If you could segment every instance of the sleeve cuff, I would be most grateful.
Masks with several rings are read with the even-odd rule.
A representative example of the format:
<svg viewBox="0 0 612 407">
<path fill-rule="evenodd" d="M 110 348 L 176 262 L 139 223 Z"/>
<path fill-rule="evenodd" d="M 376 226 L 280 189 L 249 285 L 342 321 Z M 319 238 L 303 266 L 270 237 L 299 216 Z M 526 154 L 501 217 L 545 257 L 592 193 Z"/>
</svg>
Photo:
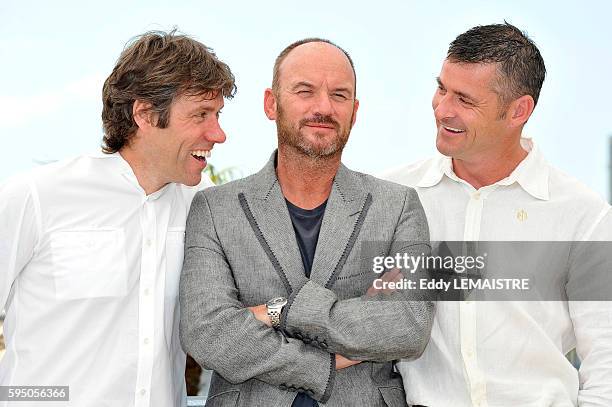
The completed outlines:
<svg viewBox="0 0 612 407">
<path fill-rule="evenodd" d="M 287 304 L 284 306 L 280 316 L 280 330 L 287 333 L 287 316 L 291 307 L 299 293 L 304 287 L 309 282 L 307 282 L 298 289 L 293 291 L 290 295 L 288 299 Z"/>
</svg>

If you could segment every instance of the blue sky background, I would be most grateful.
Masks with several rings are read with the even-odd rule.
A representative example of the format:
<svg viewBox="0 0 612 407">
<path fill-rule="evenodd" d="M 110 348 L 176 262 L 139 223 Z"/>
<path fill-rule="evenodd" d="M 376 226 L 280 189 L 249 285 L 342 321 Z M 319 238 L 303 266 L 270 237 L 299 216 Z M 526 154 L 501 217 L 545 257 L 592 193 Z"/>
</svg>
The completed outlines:
<svg viewBox="0 0 612 407">
<path fill-rule="evenodd" d="M 211 162 L 220 168 L 237 167 L 246 175 L 260 169 L 277 143 L 274 123 L 267 120 L 263 112 L 263 90 L 270 85 L 273 59 L 288 44 L 303 37 L 316 36 L 329 38 L 345 48 L 356 62 L 360 111 L 343 159 L 350 168 L 371 173 L 424 158 L 434 153 L 435 128 L 431 106 L 436 78 L 450 40 L 474 25 L 508 21 L 527 31 L 539 46 L 548 70 L 540 101 L 524 133 L 535 139 L 551 163 L 581 180 L 603 196 L 608 197 L 608 140 L 612 132 L 612 23 L 612 2 L 606 1 L 430 1 L 266 1 L 186 1 L 173 4 L 167 1 L 132 2 L 107 0 L 103 2 L 0 0 L 0 182 L 9 176 L 37 165 L 37 161 L 60 159 L 100 148 L 101 132 L 101 86 L 128 39 L 147 30 L 177 28 L 214 48 L 220 58 L 229 64 L 237 78 L 239 92 L 234 100 L 227 102 L 221 120 L 229 139 L 215 148 Z"/>
</svg>

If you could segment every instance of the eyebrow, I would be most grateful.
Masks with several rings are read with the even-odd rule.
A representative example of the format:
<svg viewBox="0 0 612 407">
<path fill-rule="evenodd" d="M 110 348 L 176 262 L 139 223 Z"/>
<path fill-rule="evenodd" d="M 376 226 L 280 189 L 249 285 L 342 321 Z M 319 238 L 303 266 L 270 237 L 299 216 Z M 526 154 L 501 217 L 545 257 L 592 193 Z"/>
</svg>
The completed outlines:
<svg viewBox="0 0 612 407">
<path fill-rule="evenodd" d="M 352 95 L 352 90 L 349 88 L 343 87 L 338 88 L 334 89 L 334 92 L 345 92 L 349 94 L 350 95 Z"/>
<path fill-rule="evenodd" d="M 314 88 L 314 85 L 308 82 L 304 81 L 299 81 L 301 82 L 298 82 L 291 87 L 292 90 L 294 90 L 300 87 L 306 87 L 311 89 Z"/>
<path fill-rule="evenodd" d="M 454 93 L 460 96 L 473 102 L 474 102 L 478 101 L 473 97 L 468 94 L 465 93 L 460 91 L 454 91 Z M 440 78 L 441 77 L 436 77 L 436 80 L 438 84 L 438 86 L 444 89 L 446 89 Z"/>
<path fill-rule="evenodd" d="M 190 112 L 188 114 L 192 115 L 201 112 L 215 112 L 218 110 L 216 109 L 210 106 L 198 106 L 189 111 Z M 224 106 L 223 104 L 219 109 L 218 109 L 219 112 L 223 110 Z"/>
<path fill-rule="evenodd" d="M 290 89 L 293 91 L 300 87 L 306 87 L 310 89 L 314 89 L 314 85 L 312 83 L 305 81 L 300 81 L 293 85 Z M 346 87 L 340 87 L 333 89 L 333 92 L 345 92 L 349 94 L 349 96 L 352 96 L 352 91 L 350 88 Z"/>
</svg>

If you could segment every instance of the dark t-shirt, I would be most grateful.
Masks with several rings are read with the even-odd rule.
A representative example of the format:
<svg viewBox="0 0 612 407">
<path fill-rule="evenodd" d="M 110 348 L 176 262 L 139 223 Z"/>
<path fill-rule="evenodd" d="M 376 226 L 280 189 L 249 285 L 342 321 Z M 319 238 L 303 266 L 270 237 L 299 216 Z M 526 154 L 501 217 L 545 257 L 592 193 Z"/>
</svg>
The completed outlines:
<svg viewBox="0 0 612 407">
<path fill-rule="evenodd" d="M 297 207 L 290 202 L 286 200 L 287 205 L 292 222 L 303 263 L 306 276 L 310 277 L 311 270 L 319 234 L 327 201 L 326 201 L 316 208 L 308 210 Z"/>
<path fill-rule="evenodd" d="M 287 205 L 295 233 L 303 264 L 306 276 L 310 277 L 311 270 L 319 234 L 327 201 L 316 208 L 308 210 L 297 207 L 287 200 L 286 201 Z M 298 393 L 291 407 L 318 407 L 318 402 L 304 393 Z"/>
</svg>

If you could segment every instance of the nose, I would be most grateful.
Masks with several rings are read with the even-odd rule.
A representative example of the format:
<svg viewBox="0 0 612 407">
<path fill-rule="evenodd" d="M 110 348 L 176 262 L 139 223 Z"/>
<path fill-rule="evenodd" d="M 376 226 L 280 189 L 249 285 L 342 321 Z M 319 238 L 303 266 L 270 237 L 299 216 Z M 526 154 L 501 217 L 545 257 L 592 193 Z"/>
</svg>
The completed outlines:
<svg viewBox="0 0 612 407">
<path fill-rule="evenodd" d="M 318 113 L 325 116 L 333 114 L 333 107 L 332 102 L 329 95 L 325 92 L 319 92 L 316 99 L 316 103 L 314 107 L 314 113 Z"/>
<path fill-rule="evenodd" d="M 214 122 L 208 130 L 206 135 L 206 139 L 211 142 L 220 144 L 225 142 L 226 138 L 226 134 L 221 127 L 218 119 L 214 119 Z"/>
<path fill-rule="evenodd" d="M 432 100 L 432 106 L 434 111 L 434 115 L 437 120 L 441 120 L 445 118 L 449 118 L 454 117 L 454 112 L 452 104 L 452 99 L 449 94 L 441 95 L 437 90 Z"/>
</svg>

